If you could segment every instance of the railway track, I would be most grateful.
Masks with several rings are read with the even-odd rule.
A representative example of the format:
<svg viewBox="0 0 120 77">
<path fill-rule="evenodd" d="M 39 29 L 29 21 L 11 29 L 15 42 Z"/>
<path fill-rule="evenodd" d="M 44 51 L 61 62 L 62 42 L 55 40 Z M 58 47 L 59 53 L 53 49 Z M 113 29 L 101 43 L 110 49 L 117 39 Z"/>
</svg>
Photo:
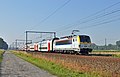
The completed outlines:
<svg viewBox="0 0 120 77">
<path fill-rule="evenodd" d="M 87 55 L 78 54 L 72 53 L 73 54 L 67 53 L 55 53 L 54 54 L 58 54 L 62 55 L 60 54 L 67 55 L 73 55 L 86 56 L 99 56 L 103 57 L 104 56 L 109 57 L 115 55 L 119 54 L 118 55 L 120 54 L 120 52 L 92 52 Z M 35 51 L 31 52 L 30 51 L 27 53 L 36 53 L 37 54 L 41 53 L 45 53 L 47 52 L 33 52 Z M 53 54 L 53 53 L 47 53 L 49 54 Z"/>
</svg>

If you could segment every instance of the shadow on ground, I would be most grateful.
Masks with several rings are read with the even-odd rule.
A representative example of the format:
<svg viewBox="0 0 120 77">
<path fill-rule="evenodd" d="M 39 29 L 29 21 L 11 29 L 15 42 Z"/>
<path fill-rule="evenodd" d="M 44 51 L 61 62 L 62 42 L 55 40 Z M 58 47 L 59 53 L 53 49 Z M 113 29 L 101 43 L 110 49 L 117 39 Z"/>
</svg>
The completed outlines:
<svg viewBox="0 0 120 77">
<path fill-rule="evenodd" d="M 114 54 L 90 54 L 87 56 L 112 56 Z"/>
</svg>

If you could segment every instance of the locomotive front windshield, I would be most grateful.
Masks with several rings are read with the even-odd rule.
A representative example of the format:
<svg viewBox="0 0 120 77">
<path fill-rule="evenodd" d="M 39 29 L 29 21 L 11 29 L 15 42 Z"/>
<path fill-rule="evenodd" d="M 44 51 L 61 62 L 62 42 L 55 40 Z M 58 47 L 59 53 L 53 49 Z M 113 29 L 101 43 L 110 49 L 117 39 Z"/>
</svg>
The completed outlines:
<svg viewBox="0 0 120 77">
<path fill-rule="evenodd" d="M 80 36 L 80 42 L 84 42 L 91 43 L 90 37 L 88 36 Z"/>
</svg>

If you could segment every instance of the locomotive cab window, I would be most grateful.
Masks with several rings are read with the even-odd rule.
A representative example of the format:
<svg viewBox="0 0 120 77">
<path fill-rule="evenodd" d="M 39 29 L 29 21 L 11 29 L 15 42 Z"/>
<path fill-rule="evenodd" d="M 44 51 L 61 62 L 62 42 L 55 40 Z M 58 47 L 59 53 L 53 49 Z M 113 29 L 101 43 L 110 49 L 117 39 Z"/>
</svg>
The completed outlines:
<svg viewBox="0 0 120 77">
<path fill-rule="evenodd" d="M 90 43 L 91 41 L 89 36 L 80 36 L 80 40 L 81 42 L 85 42 Z"/>
</svg>

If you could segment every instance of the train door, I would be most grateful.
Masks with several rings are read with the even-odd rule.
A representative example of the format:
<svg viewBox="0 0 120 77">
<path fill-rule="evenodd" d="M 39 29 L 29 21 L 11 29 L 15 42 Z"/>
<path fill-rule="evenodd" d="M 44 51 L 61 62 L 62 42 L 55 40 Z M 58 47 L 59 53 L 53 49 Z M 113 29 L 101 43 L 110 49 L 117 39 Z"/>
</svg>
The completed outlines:
<svg viewBox="0 0 120 77">
<path fill-rule="evenodd" d="M 38 48 L 40 52 L 41 50 L 41 43 L 39 43 L 39 47 Z"/>
<path fill-rule="evenodd" d="M 34 50 L 37 51 L 38 51 L 38 45 L 36 43 L 34 46 Z"/>
<path fill-rule="evenodd" d="M 77 49 L 78 48 L 78 44 L 77 39 L 76 37 L 73 37 L 72 42 L 72 47 L 73 49 Z"/>
</svg>

